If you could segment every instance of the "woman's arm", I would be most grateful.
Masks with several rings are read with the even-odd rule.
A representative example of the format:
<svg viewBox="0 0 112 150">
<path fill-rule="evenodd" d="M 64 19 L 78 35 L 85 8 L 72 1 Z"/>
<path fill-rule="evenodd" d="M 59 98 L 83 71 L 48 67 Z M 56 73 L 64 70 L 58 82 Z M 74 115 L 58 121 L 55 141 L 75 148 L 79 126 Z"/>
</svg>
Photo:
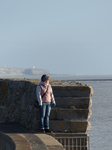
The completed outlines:
<svg viewBox="0 0 112 150">
<path fill-rule="evenodd" d="M 36 89 L 36 92 L 37 100 L 40 106 L 41 105 L 42 107 L 42 102 L 41 91 L 41 87 L 38 85 Z"/>
<path fill-rule="evenodd" d="M 50 84 L 51 91 L 50 92 L 51 98 L 51 102 L 54 104 L 56 104 L 53 92 L 51 85 Z"/>
</svg>

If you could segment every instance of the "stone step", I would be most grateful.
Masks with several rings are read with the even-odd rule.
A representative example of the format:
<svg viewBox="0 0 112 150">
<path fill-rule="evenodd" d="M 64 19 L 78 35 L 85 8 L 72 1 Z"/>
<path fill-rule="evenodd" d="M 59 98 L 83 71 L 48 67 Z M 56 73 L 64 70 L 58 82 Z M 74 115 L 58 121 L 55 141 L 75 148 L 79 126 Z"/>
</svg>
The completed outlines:
<svg viewBox="0 0 112 150">
<path fill-rule="evenodd" d="M 57 137 L 55 138 L 62 137 L 87 137 L 89 135 L 86 133 L 53 133 L 53 137 Z"/>
<path fill-rule="evenodd" d="M 62 120 L 66 119 L 71 120 L 88 120 L 90 117 L 92 113 L 91 110 L 87 109 L 68 109 L 64 108 L 66 109 L 62 108 L 52 108 L 52 110 L 50 116 L 50 120 Z"/>
<path fill-rule="evenodd" d="M 55 98 L 56 102 L 56 106 L 58 107 L 65 108 L 63 107 L 67 108 L 71 108 L 73 105 L 75 108 L 88 109 L 92 106 L 92 99 L 88 97 L 77 97 L 79 98 L 73 97 L 57 97 Z"/>
<path fill-rule="evenodd" d="M 46 145 L 47 149 L 48 150 L 65 150 L 63 146 L 61 146 L 63 145 L 59 143 L 55 138 L 50 135 L 50 136 L 46 134 L 35 134 L 39 137 L 37 138 L 40 138 L 42 142 Z M 39 150 L 43 150 L 45 149 L 41 149 Z"/>
<path fill-rule="evenodd" d="M 61 121 L 57 120 L 58 121 L 50 121 L 50 129 L 54 131 L 55 132 L 68 132 L 72 133 L 70 132 L 77 133 L 85 133 L 89 131 L 91 127 L 91 126 L 90 122 L 86 121 L 73 121 L 65 120 Z"/>
<path fill-rule="evenodd" d="M 50 129 L 54 132 L 61 132 L 59 133 L 63 132 L 66 133 L 64 132 L 77 133 L 85 133 L 89 131 L 91 127 L 91 126 L 90 122 L 85 120 L 86 121 L 82 121 L 78 120 L 80 121 L 76 121 L 72 120 L 74 121 L 68 120 L 50 120 Z M 31 132 L 39 132 L 40 130 L 40 122 L 38 121 L 37 120 L 33 126 L 34 131 Z M 29 128 L 26 129 L 29 130 L 31 133 L 30 129 L 31 131 L 31 128 L 27 129 Z"/>
<path fill-rule="evenodd" d="M 64 119 L 71 120 L 88 120 L 90 117 L 92 113 L 91 110 L 87 109 L 76 109 L 62 108 L 54 107 L 56 108 L 52 108 L 51 111 L 50 116 L 50 120 L 66 120 Z M 36 117 L 39 121 L 40 116 L 39 118 L 40 113 L 39 115 L 39 110 L 38 108 Z"/>
<path fill-rule="evenodd" d="M 91 86 L 90 87 L 88 86 L 52 86 L 55 98 L 56 97 L 91 97 L 93 94 L 93 90 Z"/>
</svg>

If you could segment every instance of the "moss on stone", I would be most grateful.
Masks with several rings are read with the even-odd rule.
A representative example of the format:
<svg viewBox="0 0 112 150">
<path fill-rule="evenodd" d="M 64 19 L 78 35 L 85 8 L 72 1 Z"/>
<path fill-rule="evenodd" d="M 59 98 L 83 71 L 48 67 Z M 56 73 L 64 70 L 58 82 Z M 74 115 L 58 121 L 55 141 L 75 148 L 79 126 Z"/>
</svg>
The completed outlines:
<svg viewBox="0 0 112 150">
<path fill-rule="evenodd" d="M 4 99 L 7 95 L 8 91 L 8 87 L 6 83 L 4 82 L 2 82 L 1 89 L 1 95 Z"/>
<path fill-rule="evenodd" d="M 81 91 L 88 91 L 89 89 L 90 88 L 83 86 L 85 87 L 81 87 Z"/>
<path fill-rule="evenodd" d="M 87 126 L 85 122 L 83 124 L 83 121 L 80 125 L 79 123 L 77 127 L 79 131 L 80 131 L 84 130 L 82 129 L 85 128 L 85 126 Z"/>
</svg>

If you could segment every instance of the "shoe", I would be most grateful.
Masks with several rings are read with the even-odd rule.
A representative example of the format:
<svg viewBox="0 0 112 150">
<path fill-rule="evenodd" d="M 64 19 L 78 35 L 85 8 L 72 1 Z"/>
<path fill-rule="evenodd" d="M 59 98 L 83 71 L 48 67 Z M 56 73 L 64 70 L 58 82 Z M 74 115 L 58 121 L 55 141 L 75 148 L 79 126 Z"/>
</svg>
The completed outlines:
<svg viewBox="0 0 112 150">
<path fill-rule="evenodd" d="M 42 133 L 45 133 L 45 130 L 43 129 L 42 128 L 40 132 Z"/>
<path fill-rule="evenodd" d="M 48 133 L 52 133 L 52 131 L 48 129 L 45 129 L 45 132 Z"/>
</svg>

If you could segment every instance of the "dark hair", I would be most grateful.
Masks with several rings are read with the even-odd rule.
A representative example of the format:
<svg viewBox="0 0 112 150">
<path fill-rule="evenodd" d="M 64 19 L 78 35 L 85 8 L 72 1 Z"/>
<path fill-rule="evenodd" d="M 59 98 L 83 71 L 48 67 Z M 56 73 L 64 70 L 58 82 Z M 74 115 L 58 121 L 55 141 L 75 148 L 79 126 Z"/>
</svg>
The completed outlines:
<svg viewBox="0 0 112 150">
<path fill-rule="evenodd" d="M 50 78 L 49 77 L 49 75 L 48 77 L 45 73 L 43 76 L 42 74 L 41 81 L 45 82 L 43 81 L 45 81 Z"/>
</svg>

